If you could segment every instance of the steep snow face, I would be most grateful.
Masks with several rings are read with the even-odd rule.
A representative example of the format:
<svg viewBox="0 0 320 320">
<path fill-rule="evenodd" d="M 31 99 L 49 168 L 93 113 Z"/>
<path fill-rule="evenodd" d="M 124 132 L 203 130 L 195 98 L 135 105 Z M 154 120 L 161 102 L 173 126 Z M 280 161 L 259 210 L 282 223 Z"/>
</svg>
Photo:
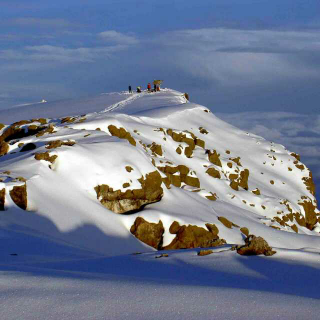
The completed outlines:
<svg viewBox="0 0 320 320">
<path fill-rule="evenodd" d="M 1 119 L 6 125 L 0 127 L 2 155 L 0 159 L 0 211 L 2 202 L 1 222 L 4 227 L 22 229 L 26 232 L 36 232 L 50 238 L 93 252 L 114 255 L 146 250 L 147 246 L 135 238 L 129 231 L 138 215 L 155 224 L 162 220 L 164 231 L 163 245 L 169 245 L 175 236 L 168 229 L 175 220 L 181 225 L 193 224 L 204 227 L 206 223 L 215 224 L 219 231 L 219 236 L 231 244 L 242 244 L 244 236 L 240 228 L 247 227 L 250 233 L 264 237 L 271 246 L 293 249 L 307 247 L 320 247 L 320 222 L 311 173 L 299 160 L 299 156 L 286 150 L 284 146 L 266 141 L 261 137 L 240 130 L 215 117 L 207 108 L 187 101 L 182 93 L 168 89 L 155 93 L 120 93 L 106 94 L 82 101 L 66 101 L 30 106 L 20 110 L 2 111 Z M 122 206 L 130 208 L 137 199 L 146 206 L 124 215 L 115 213 L 107 209 Z M 17 198 L 25 198 L 26 211 L 17 206 Z M 160 184 L 155 187 L 154 177 L 160 177 Z M 8 125 L 23 118 L 32 120 Z M 143 202 L 148 197 L 154 200 Z"/>
</svg>

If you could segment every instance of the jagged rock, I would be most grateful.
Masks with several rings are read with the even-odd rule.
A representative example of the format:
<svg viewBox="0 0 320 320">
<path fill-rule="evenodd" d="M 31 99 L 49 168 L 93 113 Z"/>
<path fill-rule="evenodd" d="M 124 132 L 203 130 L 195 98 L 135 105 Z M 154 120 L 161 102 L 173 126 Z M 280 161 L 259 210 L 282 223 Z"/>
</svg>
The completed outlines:
<svg viewBox="0 0 320 320">
<path fill-rule="evenodd" d="M 15 204 L 22 209 L 25 210 L 27 209 L 27 187 L 25 183 L 24 185 L 20 186 L 14 186 L 12 190 L 9 192 L 12 199 Z"/>
<path fill-rule="evenodd" d="M 237 248 L 237 253 L 241 255 L 259 255 L 263 254 L 266 256 L 270 256 L 276 253 L 268 244 L 262 237 L 257 237 L 253 235 L 249 235 L 245 240 L 245 245 L 241 246 Z"/>
<path fill-rule="evenodd" d="M 0 130 L 1 130 L 6 126 L 4 124 L 0 123 Z"/>
<path fill-rule="evenodd" d="M 61 119 L 61 123 L 72 123 L 78 118 L 74 117 L 65 117 Z"/>
<path fill-rule="evenodd" d="M 36 149 L 36 145 L 33 143 L 28 143 L 24 145 L 23 145 L 21 149 L 20 148 L 20 152 L 24 152 Z"/>
<path fill-rule="evenodd" d="M 302 179 L 303 181 L 306 186 L 307 190 L 309 190 L 312 195 L 315 196 L 315 185 L 313 181 L 312 173 L 313 172 L 309 171 L 309 177 L 303 177 Z"/>
<path fill-rule="evenodd" d="M 45 129 L 41 131 L 36 134 L 36 137 L 38 137 L 42 136 L 47 133 L 51 134 L 57 132 L 53 130 L 56 128 L 52 125 L 54 124 L 49 124 Z"/>
<path fill-rule="evenodd" d="M 242 164 L 240 162 L 240 157 L 235 157 L 237 158 L 229 158 L 229 159 L 237 164 L 237 165 L 242 166 Z"/>
<path fill-rule="evenodd" d="M 261 195 L 261 193 L 259 189 L 257 188 L 251 192 L 257 195 Z"/>
<path fill-rule="evenodd" d="M 210 192 L 211 195 L 205 197 L 209 200 L 214 201 L 216 201 L 218 198 L 216 193 L 215 193 Z"/>
<path fill-rule="evenodd" d="M 208 158 L 210 162 L 217 166 L 222 167 L 221 161 L 220 158 L 220 154 L 217 153 L 215 149 L 213 152 L 208 151 Z"/>
<path fill-rule="evenodd" d="M 221 216 L 217 218 L 219 219 L 218 220 L 226 227 L 232 229 L 233 225 L 235 227 L 239 227 L 239 226 L 233 223 L 226 218 Z"/>
<path fill-rule="evenodd" d="M 115 136 L 121 139 L 126 139 L 131 145 L 136 146 L 136 142 L 132 136 L 131 136 L 130 132 L 127 132 L 124 128 L 120 127 L 119 130 L 116 126 L 112 125 L 109 125 L 108 128 L 109 131 L 112 136 Z"/>
<path fill-rule="evenodd" d="M 241 171 L 240 174 L 239 186 L 246 190 L 248 190 L 248 185 L 249 171 L 248 169 L 244 169 L 244 171 Z"/>
<path fill-rule="evenodd" d="M 53 163 L 56 159 L 59 156 L 55 155 L 50 156 L 49 152 L 45 152 L 43 153 L 36 153 L 34 158 L 37 160 L 43 160 Z"/>
<path fill-rule="evenodd" d="M 249 229 L 245 227 L 243 227 L 239 229 L 241 230 L 240 231 L 247 237 L 249 236 Z"/>
<path fill-rule="evenodd" d="M 298 233 L 298 228 L 295 224 L 291 226 L 291 229 L 297 233 Z"/>
<path fill-rule="evenodd" d="M 72 146 L 76 143 L 73 141 L 68 141 L 64 142 L 60 140 L 53 140 L 55 141 L 51 141 L 47 143 L 46 148 L 47 149 L 52 149 L 57 148 L 63 146 Z"/>
<path fill-rule="evenodd" d="M 224 239 L 219 239 L 218 233 L 218 229 L 215 225 L 209 224 L 206 225 L 207 229 L 193 225 L 187 225 L 180 226 L 178 222 L 174 221 L 171 226 L 169 230 L 171 234 L 176 234 L 176 236 L 170 244 L 163 248 L 164 250 L 181 249 L 201 247 L 212 247 L 219 246 L 226 243 Z"/>
<path fill-rule="evenodd" d="M 219 171 L 214 168 L 210 168 L 208 169 L 207 169 L 206 173 L 214 178 L 216 178 L 221 179 L 221 175 Z"/>
<path fill-rule="evenodd" d="M 316 206 L 313 204 L 311 200 L 307 201 L 308 200 L 305 200 L 302 202 L 297 203 L 302 206 L 304 208 L 305 214 L 306 227 L 310 230 L 312 230 L 317 222 Z"/>
<path fill-rule="evenodd" d="M 4 188 L 0 190 L 0 211 L 4 211 L 5 199 L 5 188 Z"/>
<path fill-rule="evenodd" d="M 97 194 L 97 198 L 101 203 L 104 206 L 108 209 L 116 213 L 122 214 L 141 209 L 145 205 L 160 201 L 163 195 L 163 190 L 161 186 L 162 182 L 162 179 L 158 171 L 153 171 L 155 172 L 148 173 L 145 179 L 143 176 L 138 180 L 141 185 L 141 189 L 126 190 L 125 192 L 121 192 L 121 190 L 114 190 L 107 185 L 99 185 L 94 188 Z"/>
<path fill-rule="evenodd" d="M 204 256 L 209 255 L 213 253 L 213 250 L 200 250 L 197 255 L 200 256 Z"/>
<path fill-rule="evenodd" d="M 151 146 L 150 147 L 151 151 L 156 154 L 160 156 L 164 155 L 163 154 L 162 148 L 161 145 L 159 145 L 153 142 Z"/>
<path fill-rule="evenodd" d="M 163 238 L 164 228 L 161 220 L 159 220 L 158 224 L 154 223 L 151 223 L 145 220 L 141 217 L 137 217 L 134 223 L 130 229 L 130 232 L 137 238 L 141 241 L 152 247 L 156 249 L 161 249 Z"/>
<path fill-rule="evenodd" d="M 0 156 L 2 156 L 8 153 L 9 149 L 9 144 L 4 141 L 1 142 L 0 140 Z"/>
<path fill-rule="evenodd" d="M 133 168 L 131 166 L 127 166 L 125 167 L 126 171 L 130 173 L 132 170 L 133 172 Z"/>
<path fill-rule="evenodd" d="M 25 130 L 25 128 L 21 128 L 18 126 L 28 123 L 30 123 L 30 121 L 24 120 L 23 121 L 17 122 L 8 127 L 2 134 L 0 137 L 0 142 L 4 141 L 7 142 L 12 141 L 10 140 L 18 139 L 30 136 L 35 135 L 45 129 L 45 127 L 33 125 L 28 127 L 27 126 L 28 130 Z"/>
</svg>

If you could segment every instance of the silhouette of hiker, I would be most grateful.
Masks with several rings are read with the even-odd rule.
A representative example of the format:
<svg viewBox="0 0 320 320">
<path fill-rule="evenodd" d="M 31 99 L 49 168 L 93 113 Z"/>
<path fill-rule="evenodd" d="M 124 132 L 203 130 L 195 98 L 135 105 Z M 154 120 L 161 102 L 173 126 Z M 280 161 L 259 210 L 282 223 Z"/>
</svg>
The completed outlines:
<svg viewBox="0 0 320 320">
<path fill-rule="evenodd" d="M 131 92 L 132 94 L 132 89 L 130 84 L 128 88 L 130 94 Z"/>
</svg>

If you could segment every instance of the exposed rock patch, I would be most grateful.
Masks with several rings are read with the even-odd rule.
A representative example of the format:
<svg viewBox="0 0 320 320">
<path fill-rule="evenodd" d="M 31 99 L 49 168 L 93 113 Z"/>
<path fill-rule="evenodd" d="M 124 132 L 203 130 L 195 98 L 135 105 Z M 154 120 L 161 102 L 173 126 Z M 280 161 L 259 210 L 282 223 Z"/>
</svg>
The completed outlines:
<svg viewBox="0 0 320 320">
<path fill-rule="evenodd" d="M 245 245 L 241 246 L 237 248 L 237 253 L 241 255 L 260 255 L 262 254 L 266 256 L 271 256 L 276 253 L 268 244 L 262 237 L 257 237 L 253 235 L 249 235 L 245 240 Z"/>
<path fill-rule="evenodd" d="M 4 141 L 1 142 L 0 140 L 0 157 L 8 153 L 9 149 L 9 144 Z"/>
<path fill-rule="evenodd" d="M 47 149 L 52 149 L 57 148 L 63 146 L 72 146 L 76 143 L 73 141 L 68 141 L 64 142 L 60 140 L 53 140 L 55 141 L 51 141 L 47 143 L 46 148 Z"/>
<path fill-rule="evenodd" d="M 218 154 L 216 150 L 212 150 L 214 151 L 212 153 L 209 149 L 208 154 L 208 160 L 213 164 L 217 166 L 222 167 L 222 164 L 220 158 L 220 154 Z"/>
<path fill-rule="evenodd" d="M 4 211 L 5 199 L 5 188 L 4 188 L 0 190 L 0 211 Z"/>
<path fill-rule="evenodd" d="M 141 241 L 150 246 L 154 248 L 159 250 L 162 246 L 163 236 L 164 230 L 165 232 L 161 219 L 158 224 L 154 223 L 151 223 L 145 220 L 141 217 L 137 217 L 134 223 L 130 229 L 130 232 L 137 238 Z"/>
<path fill-rule="evenodd" d="M 50 156 L 49 152 L 45 152 L 43 153 L 36 153 L 34 158 L 37 160 L 44 160 L 49 162 L 52 163 L 55 161 L 58 156 L 56 155 L 54 155 Z"/>
<path fill-rule="evenodd" d="M 122 127 L 119 128 L 119 130 L 116 126 L 112 125 L 109 125 L 108 128 L 109 131 L 112 136 L 115 136 L 121 139 L 126 139 L 131 145 L 136 146 L 136 142 L 132 136 L 131 136 L 130 132 L 128 132 Z"/>
<path fill-rule="evenodd" d="M 214 178 L 221 179 L 221 175 L 219 171 L 214 168 L 210 168 L 208 169 L 207 169 L 206 173 L 212 177 Z"/>
<path fill-rule="evenodd" d="M 204 256 L 209 255 L 213 253 L 213 250 L 200 250 L 197 255 L 200 256 Z"/>
<path fill-rule="evenodd" d="M 143 176 L 138 180 L 141 185 L 141 189 L 129 189 L 124 192 L 120 190 L 115 190 L 107 185 L 99 185 L 94 188 L 97 194 L 97 197 L 103 206 L 112 211 L 116 213 L 122 214 L 141 209 L 141 207 L 146 205 L 152 203 L 160 201 L 163 195 L 163 190 L 161 186 L 162 182 L 161 176 L 158 171 L 153 171 L 155 172 L 148 173 L 145 179 Z"/>
<path fill-rule="evenodd" d="M 314 226 L 317 222 L 317 216 L 316 211 L 317 209 L 310 199 L 309 200 L 305 200 L 302 202 L 297 203 L 302 206 L 304 208 L 305 214 L 306 227 L 311 230 L 315 227 Z"/>
<path fill-rule="evenodd" d="M 303 177 L 302 179 L 303 181 L 306 186 L 307 190 L 309 190 L 312 195 L 315 196 L 315 185 L 313 181 L 312 173 L 313 172 L 309 171 L 309 177 Z"/>
<path fill-rule="evenodd" d="M 232 227 L 240 227 L 227 219 L 227 218 L 221 216 L 217 218 L 219 219 L 218 220 L 226 227 L 230 229 L 232 229 Z"/>
<path fill-rule="evenodd" d="M 176 234 L 176 236 L 171 243 L 163 248 L 164 250 L 181 249 L 203 247 L 203 248 L 219 246 L 226 243 L 224 239 L 219 239 L 218 233 L 219 231 L 215 225 L 211 224 L 206 224 L 207 230 L 201 227 L 193 225 L 187 225 L 180 226 L 178 222 L 174 221 L 171 226 L 169 230 L 171 234 Z"/>
<path fill-rule="evenodd" d="M 25 210 L 27 209 L 27 188 L 25 183 L 24 185 L 20 186 L 14 186 L 12 190 L 9 192 L 12 199 L 15 204 L 22 209 Z"/>
</svg>

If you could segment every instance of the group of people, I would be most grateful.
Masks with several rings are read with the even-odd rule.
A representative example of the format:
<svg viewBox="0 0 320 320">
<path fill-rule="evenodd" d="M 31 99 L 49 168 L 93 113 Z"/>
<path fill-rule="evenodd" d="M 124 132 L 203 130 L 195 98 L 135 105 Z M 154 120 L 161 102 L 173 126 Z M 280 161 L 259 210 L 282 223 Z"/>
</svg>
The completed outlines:
<svg viewBox="0 0 320 320">
<path fill-rule="evenodd" d="M 149 92 L 153 92 L 160 91 L 160 86 L 155 83 L 153 84 L 153 88 L 152 90 L 151 83 L 148 83 L 147 87 L 147 91 Z M 138 86 L 136 90 L 137 93 L 141 93 L 142 91 L 142 90 L 141 86 Z M 133 93 L 131 85 L 129 85 L 128 89 L 129 93 Z"/>
</svg>

